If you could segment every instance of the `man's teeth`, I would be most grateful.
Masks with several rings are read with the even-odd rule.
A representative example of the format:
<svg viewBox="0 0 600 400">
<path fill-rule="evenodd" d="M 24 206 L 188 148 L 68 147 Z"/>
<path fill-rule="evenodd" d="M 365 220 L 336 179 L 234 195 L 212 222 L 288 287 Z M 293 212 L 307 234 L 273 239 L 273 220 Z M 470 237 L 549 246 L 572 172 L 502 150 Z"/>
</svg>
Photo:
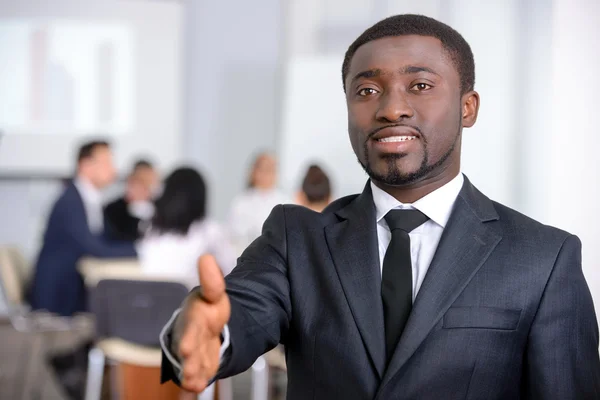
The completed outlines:
<svg viewBox="0 0 600 400">
<path fill-rule="evenodd" d="M 380 142 L 399 142 L 413 140 L 417 138 L 414 136 L 391 136 L 393 137 L 388 137 L 380 139 L 377 140 Z"/>
</svg>

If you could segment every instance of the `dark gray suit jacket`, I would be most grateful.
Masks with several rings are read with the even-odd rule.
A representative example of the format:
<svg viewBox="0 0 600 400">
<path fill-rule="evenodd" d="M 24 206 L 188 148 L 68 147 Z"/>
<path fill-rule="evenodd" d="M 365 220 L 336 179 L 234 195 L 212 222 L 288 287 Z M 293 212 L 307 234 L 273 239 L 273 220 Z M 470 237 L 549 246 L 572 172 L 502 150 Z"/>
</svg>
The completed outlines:
<svg viewBox="0 0 600 400">
<path fill-rule="evenodd" d="M 420 399 L 578 399 L 600 399 L 600 364 L 598 350 L 598 327 L 591 296 L 581 269 L 581 244 L 578 238 L 563 231 L 543 225 L 489 199 L 466 180 L 414 304 L 411 315 L 390 363 L 386 368 L 384 330 L 375 210 L 369 184 L 361 195 L 339 199 L 321 214 L 296 206 L 277 206 L 265 223 L 263 233 L 240 257 L 237 268 L 225 279 L 233 310 L 229 324 L 231 344 L 223 360 L 219 378 L 239 373 L 249 368 L 258 356 L 280 343 L 285 345 L 288 367 L 288 399 Z M 173 377 L 171 364 L 163 362 L 163 377 Z"/>
</svg>

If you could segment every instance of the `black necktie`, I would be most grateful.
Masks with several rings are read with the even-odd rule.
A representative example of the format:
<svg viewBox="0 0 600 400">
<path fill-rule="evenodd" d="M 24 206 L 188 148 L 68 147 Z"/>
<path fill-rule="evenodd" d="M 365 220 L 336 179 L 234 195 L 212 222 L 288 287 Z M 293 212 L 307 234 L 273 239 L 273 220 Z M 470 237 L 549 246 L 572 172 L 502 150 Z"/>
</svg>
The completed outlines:
<svg viewBox="0 0 600 400">
<path fill-rule="evenodd" d="M 417 210 L 392 210 L 384 217 L 391 231 L 391 240 L 385 255 L 383 265 L 381 290 L 383 303 L 387 360 L 390 360 L 410 314 L 412 307 L 412 271 L 409 232 L 427 221 L 428 217 Z"/>
</svg>

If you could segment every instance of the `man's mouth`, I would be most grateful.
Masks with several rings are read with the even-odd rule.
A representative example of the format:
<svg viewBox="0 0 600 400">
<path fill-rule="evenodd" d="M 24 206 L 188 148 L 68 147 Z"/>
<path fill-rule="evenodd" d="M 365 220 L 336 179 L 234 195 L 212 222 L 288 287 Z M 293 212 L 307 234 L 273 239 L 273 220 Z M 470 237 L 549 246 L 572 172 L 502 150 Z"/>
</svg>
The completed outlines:
<svg viewBox="0 0 600 400">
<path fill-rule="evenodd" d="M 392 136 L 375 139 L 378 142 L 386 143 L 403 142 L 417 139 L 417 137 L 412 135 L 401 135 L 399 136 Z"/>
</svg>

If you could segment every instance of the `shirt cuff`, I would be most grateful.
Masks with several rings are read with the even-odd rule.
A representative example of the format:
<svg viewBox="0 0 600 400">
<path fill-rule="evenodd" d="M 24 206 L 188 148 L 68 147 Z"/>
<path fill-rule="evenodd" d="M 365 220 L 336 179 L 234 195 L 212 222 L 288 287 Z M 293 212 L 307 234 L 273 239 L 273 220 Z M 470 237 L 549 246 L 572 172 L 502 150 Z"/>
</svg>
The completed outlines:
<svg viewBox="0 0 600 400">
<path fill-rule="evenodd" d="M 174 323 L 177 317 L 181 313 L 181 308 L 175 311 L 170 319 L 167 323 L 163 328 L 161 332 L 159 337 L 161 348 L 168 360 L 171 364 L 174 372 L 178 379 L 181 383 L 182 377 L 182 372 L 183 370 L 181 364 L 177 355 L 172 353 L 170 343 L 172 339 L 169 334 L 172 332 Z"/>
<path fill-rule="evenodd" d="M 173 354 L 171 351 L 170 340 L 171 342 L 170 333 L 171 333 L 176 319 L 181 312 L 181 308 L 175 311 L 170 319 L 162 330 L 159 337 L 161 348 L 171 364 L 178 379 L 181 383 L 183 376 L 183 368 L 180 360 L 177 354 Z M 222 332 L 222 339 L 223 341 L 220 348 L 219 356 L 220 364 L 223 360 L 223 356 L 229 347 L 230 345 L 230 334 L 228 325 L 225 325 Z"/>
<path fill-rule="evenodd" d="M 230 334 L 229 329 L 227 323 L 224 327 L 222 332 L 223 340 L 220 350 L 219 356 L 220 358 L 220 363 L 222 362 L 225 351 L 229 348 L 230 344 Z"/>
</svg>

